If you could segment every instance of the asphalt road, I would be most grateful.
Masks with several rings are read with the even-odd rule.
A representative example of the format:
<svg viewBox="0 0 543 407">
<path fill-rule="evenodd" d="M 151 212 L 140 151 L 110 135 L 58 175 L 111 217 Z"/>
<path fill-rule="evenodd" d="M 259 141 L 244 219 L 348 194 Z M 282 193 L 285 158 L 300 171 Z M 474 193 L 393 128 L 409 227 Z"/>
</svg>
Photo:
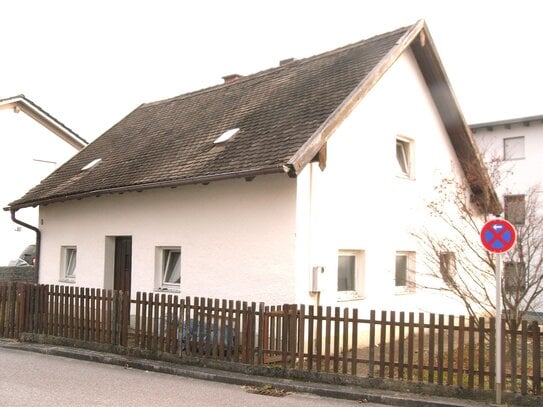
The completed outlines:
<svg viewBox="0 0 543 407">
<path fill-rule="evenodd" d="M 250 393 L 243 387 L 121 367 L 17 350 L 0 348 L 0 406 L 184 406 L 297 406 L 348 406 L 363 405 L 369 407 L 383 406 L 379 404 L 333 399 L 306 394 L 289 394 L 283 397 L 275 397 Z"/>
</svg>

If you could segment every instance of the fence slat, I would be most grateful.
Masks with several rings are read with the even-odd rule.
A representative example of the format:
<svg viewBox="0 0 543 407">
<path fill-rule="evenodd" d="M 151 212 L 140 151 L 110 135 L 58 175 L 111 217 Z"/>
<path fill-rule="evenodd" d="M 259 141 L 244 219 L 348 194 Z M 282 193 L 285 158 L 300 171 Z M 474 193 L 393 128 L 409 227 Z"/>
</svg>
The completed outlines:
<svg viewBox="0 0 543 407">
<path fill-rule="evenodd" d="M 533 355 L 532 359 L 533 369 L 533 391 L 535 395 L 541 395 L 541 333 L 540 328 L 537 321 L 532 321 L 532 330 L 533 349 L 532 353 Z"/>
<path fill-rule="evenodd" d="M 484 353 L 485 345 L 485 322 L 484 318 L 480 317 L 479 319 L 478 334 L 479 332 L 478 339 L 478 347 L 479 353 L 478 351 L 479 356 L 478 361 L 479 359 L 478 366 L 478 388 L 482 390 L 485 386 L 484 387 L 485 367 L 485 351 Z"/>
</svg>

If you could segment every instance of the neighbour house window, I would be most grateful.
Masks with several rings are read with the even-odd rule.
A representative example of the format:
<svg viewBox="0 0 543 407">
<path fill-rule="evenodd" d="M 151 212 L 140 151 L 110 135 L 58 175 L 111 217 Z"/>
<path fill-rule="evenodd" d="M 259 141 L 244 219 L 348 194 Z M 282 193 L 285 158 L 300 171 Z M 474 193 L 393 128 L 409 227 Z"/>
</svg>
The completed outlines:
<svg viewBox="0 0 543 407">
<path fill-rule="evenodd" d="M 527 275 L 526 273 L 525 264 L 521 262 L 504 262 L 504 274 L 503 279 L 505 292 L 511 294 L 524 291 L 527 285 Z"/>
<path fill-rule="evenodd" d="M 406 139 L 402 138 L 396 138 L 396 149 L 397 171 L 398 175 L 403 177 L 412 178 L 413 174 L 413 149 L 412 142 Z"/>
<path fill-rule="evenodd" d="M 454 252 L 441 252 L 439 255 L 439 259 L 440 273 L 443 279 L 447 283 L 451 283 L 456 275 L 457 272 L 456 267 L 456 258 Z"/>
<path fill-rule="evenodd" d="M 504 146 L 504 160 L 508 160 L 523 159 L 525 158 L 525 139 L 522 135 L 521 137 L 506 138 L 503 140 Z"/>
<path fill-rule="evenodd" d="M 524 225 L 525 223 L 526 210 L 525 205 L 525 195 L 504 195 L 504 209 L 505 219 L 515 225 Z"/>
<path fill-rule="evenodd" d="M 396 252 L 395 273 L 395 286 L 402 291 L 407 291 L 412 292 L 415 288 L 415 252 Z"/>
<path fill-rule="evenodd" d="M 157 286 L 159 290 L 179 291 L 180 289 L 181 254 L 181 247 L 157 247 L 157 278 L 158 282 Z"/>
<path fill-rule="evenodd" d="M 363 294 L 362 279 L 363 281 L 363 252 L 357 251 L 340 250 L 338 254 L 338 267 L 337 288 L 339 299 L 346 299 L 360 298 Z"/>
<path fill-rule="evenodd" d="M 61 246 L 61 280 L 68 282 L 75 282 L 76 275 L 77 253 L 77 248 L 74 246 Z"/>
</svg>

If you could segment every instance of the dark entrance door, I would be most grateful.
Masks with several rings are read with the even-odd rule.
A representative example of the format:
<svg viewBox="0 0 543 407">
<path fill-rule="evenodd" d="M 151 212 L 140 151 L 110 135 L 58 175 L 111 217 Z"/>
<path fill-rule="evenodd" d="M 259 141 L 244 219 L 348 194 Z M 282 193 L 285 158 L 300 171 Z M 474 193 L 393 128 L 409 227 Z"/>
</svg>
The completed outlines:
<svg viewBox="0 0 543 407">
<path fill-rule="evenodd" d="M 131 258 L 132 236 L 117 236 L 115 242 L 115 253 L 114 276 L 114 289 L 130 293 L 131 283 Z"/>
</svg>

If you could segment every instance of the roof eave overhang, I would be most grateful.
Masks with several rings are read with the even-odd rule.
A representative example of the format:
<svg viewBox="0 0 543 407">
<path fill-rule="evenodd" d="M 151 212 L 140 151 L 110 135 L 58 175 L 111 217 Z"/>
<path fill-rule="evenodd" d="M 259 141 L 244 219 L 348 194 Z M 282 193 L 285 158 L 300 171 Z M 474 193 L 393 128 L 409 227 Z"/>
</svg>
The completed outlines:
<svg viewBox="0 0 543 407">
<path fill-rule="evenodd" d="M 94 197 L 110 194 L 121 194 L 127 192 L 140 192 L 147 190 L 161 188 L 174 188 L 185 185 L 198 184 L 206 184 L 210 182 L 232 179 L 241 178 L 251 179 L 257 176 L 265 175 L 278 174 L 288 172 L 288 169 L 283 166 L 268 167 L 250 170 L 233 172 L 207 176 L 196 177 L 177 180 L 173 180 L 143 184 L 121 186 L 110 188 L 99 189 L 66 195 L 57 196 L 29 201 L 15 201 L 3 209 L 6 211 L 17 210 L 29 207 L 34 207 L 72 200 L 80 200 L 85 198 Z"/>
<path fill-rule="evenodd" d="M 411 42 L 410 47 L 429 90 L 446 131 L 447 132 L 470 187 L 475 201 L 483 213 L 499 214 L 502 212 L 502 207 L 482 159 L 471 131 L 463 115 L 434 43 L 427 28 L 424 23 L 422 28 Z"/>
<path fill-rule="evenodd" d="M 85 140 L 68 128 L 59 122 L 47 113 L 24 97 L 22 96 L 18 96 L 0 101 L 0 110 L 5 109 L 17 109 L 23 112 L 40 124 L 52 132 L 77 150 L 80 150 L 88 144 Z"/>
</svg>

